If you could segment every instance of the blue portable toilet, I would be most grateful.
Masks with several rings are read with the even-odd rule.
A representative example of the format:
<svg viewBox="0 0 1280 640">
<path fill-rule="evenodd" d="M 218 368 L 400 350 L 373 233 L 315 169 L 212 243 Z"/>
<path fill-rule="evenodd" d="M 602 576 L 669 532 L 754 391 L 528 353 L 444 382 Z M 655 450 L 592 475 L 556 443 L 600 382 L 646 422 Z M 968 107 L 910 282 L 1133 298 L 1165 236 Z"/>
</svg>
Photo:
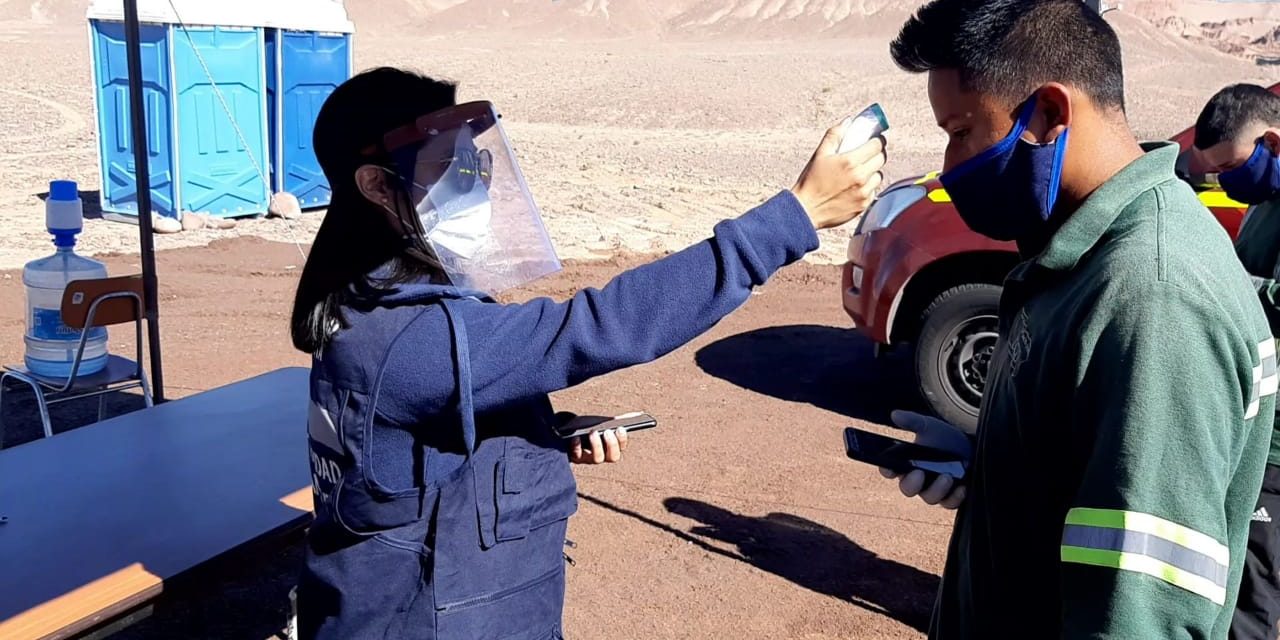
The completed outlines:
<svg viewBox="0 0 1280 640">
<path fill-rule="evenodd" d="M 304 209 L 329 206 L 332 192 L 312 149 L 312 134 L 317 114 L 324 102 L 337 87 L 351 77 L 353 69 L 352 25 L 341 2 L 332 0 L 275 0 L 270 28 L 266 32 L 268 112 L 273 190 L 294 194 Z"/>
<path fill-rule="evenodd" d="M 341 65 L 341 74 L 350 75 L 350 23 L 340 1 L 330 0 L 219 0 L 138 0 L 143 56 L 143 75 L 154 208 L 157 213 L 177 218 L 185 210 L 226 218 L 265 214 L 279 178 L 272 171 L 289 165 L 273 158 L 277 152 L 303 167 L 310 151 L 310 123 L 305 151 L 290 152 L 286 144 L 273 144 L 281 124 L 293 125 L 289 116 L 281 117 L 270 90 L 275 86 L 286 87 L 280 97 L 306 94 L 304 82 L 289 86 L 290 63 L 275 51 L 283 35 L 306 26 L 333 28 L 315 37 L 343 32 L 346 56 Z M 124 45 L 122 0 L 92 0 L 88 12 L 93 58 L 104 217 L 136 221 L 137 207 L 127 84 L 127 55 Z M 310 191 L 327 194 L 327 183 L 321 190 L 311 185 Z M 288 18 L 306 14 L 305 22 Z M 312 61 L 296 63 L 301 71 Z"/>
</svg>

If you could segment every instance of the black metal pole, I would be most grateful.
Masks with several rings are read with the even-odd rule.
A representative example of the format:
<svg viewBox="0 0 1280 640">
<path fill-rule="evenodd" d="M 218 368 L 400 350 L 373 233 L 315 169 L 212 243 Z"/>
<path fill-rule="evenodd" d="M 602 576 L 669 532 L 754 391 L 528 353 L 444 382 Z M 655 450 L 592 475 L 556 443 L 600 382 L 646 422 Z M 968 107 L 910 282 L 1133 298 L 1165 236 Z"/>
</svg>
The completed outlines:
<svg viewBox="0 0 1280 640">
<path fill-rule="evenodd" d="M 1117 0 L 1109 4 L 1101 0 L 1083 0 L 1085 4 L 1100 14 L 1104 14 L 1110 11 L 1117 9 L 1121 1 Z"/>
<path fill-rule="evenodd" d="M 149 148 L 144 103 L 139 21 L 136 0 L 123 0 L 129 85 L 132 142 L 134 154 L 138 222 L 140 230 L 141 260 L 150 357 L 150 375 L 153 399 L 157 403 L 165 402 L 161 356 L 160 333 L 158 319 L 158 290 L 153 239 L 151 187 L 149 177 Z"/>
</svg>

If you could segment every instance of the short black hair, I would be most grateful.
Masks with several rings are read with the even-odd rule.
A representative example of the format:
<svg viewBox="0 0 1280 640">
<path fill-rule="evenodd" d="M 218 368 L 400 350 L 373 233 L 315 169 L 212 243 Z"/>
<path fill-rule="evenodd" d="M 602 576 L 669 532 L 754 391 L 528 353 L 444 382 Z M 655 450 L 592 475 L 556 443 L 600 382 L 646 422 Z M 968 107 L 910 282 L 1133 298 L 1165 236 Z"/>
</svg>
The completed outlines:
<svg viewBox="0 0 1280 640">
<path fill-rule="evenodd" d="M 1227 141 L 1236 141 L 1248 126 L 1260 122 L 1270 127 L 1280 126 L 1280 97 L 1263 87 L 1250 84 L 1235 84 L 1221 90 L 1211 98 L 1198 117 L 1195 128 L 1194 146 L 1199 149 L 1207 149 Z"/>
<path fill-rule="evenodd" d="M 1057 81 L 1084 91 L 1098 106 L 1125 110 L 1124 81 L 1119 39 L 1111 26 L 1082 0 L 934 0 L 923 6 L 907 21 L 890 47 L 895 64 L 908 72 L 923 73 L 939 69 L 957 70 L 964 89 L 990 94 L 1020 103 L 1041 85 Z"/>
</svg>

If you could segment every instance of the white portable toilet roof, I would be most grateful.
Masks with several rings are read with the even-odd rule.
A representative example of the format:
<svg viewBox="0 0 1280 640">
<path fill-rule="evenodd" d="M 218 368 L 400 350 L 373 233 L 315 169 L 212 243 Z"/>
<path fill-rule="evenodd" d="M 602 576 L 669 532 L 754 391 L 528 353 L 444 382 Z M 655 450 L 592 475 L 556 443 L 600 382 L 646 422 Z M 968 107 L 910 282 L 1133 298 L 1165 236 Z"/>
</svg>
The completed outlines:
<svg viewBox="0 0 1280 640">
<path fill-rule="evenodd" d="M 349 18 L 342 0 L 137 0 L 139 20 L 143 23 L 176 24 L 207 26 L 259 27 L 293 30 L 346 33 L 354 33 L 354 26 Z M 123 0 L 91 0 L 86 16 L 92 20 L 124 21 Z"/>
</svg>

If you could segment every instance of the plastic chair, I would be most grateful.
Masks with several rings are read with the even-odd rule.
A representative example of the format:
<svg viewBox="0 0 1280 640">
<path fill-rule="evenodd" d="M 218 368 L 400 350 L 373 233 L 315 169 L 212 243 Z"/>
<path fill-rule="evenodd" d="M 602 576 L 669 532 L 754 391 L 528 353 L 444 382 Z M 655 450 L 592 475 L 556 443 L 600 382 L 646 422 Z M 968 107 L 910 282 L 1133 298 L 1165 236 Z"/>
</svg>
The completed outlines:
<svg viewBox="0 0 1280 640">
<path fill-rule="evenodd" d="M 99 396 L 98 421 L 104 420 L 106 395 L 113 392 L 141 387 L 146 407 L 153 406 L 150 388 L 143 367 L 143 288 L 141 276 L 129 276 L 68 282 L 62 301 L 61 312 L 63 324 L 82 332 L 68 379 L 39 376 L 23 366 L 8 366 L 0 375 L 0 446 L 2 446 L 4 394 L 10 380 L 25 384 L 33 390 L 38 405 L 45 438 L 53 435 L 49 411 L 50 405 L 86 397 Z M 101 371 L 83 376 L 78 376 L 90 328 L 118 325 L 130 322 L 135 323 L 137 348 L 135 360 L 109 354 L 107 363 Z"/>
</svg>

